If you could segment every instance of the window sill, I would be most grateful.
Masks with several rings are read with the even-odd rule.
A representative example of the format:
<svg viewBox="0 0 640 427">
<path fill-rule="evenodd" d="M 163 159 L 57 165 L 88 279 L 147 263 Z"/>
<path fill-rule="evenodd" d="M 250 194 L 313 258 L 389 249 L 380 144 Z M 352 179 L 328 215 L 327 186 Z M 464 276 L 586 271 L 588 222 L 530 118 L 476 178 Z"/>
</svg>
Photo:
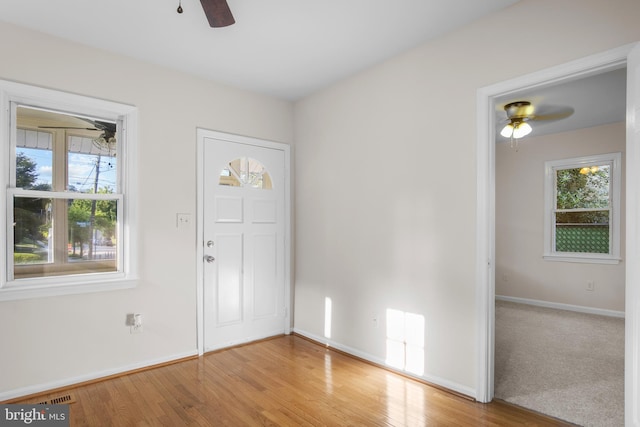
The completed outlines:
<svg viewBox="0 0 640 427">
<path fill-rule="evenodd" d="M 615 265 L 620 263 L 621 259 L 616 257 L 610 256 L 601 256 L 593 255 L 589 256 L 584 254 L 546 254 L 542 257 L 545 261 L 560 262 L 582 263 L 601 264 L 608 264 Z"/>
<path fill-rule="evenodd" d="M 0 290 L 0 301 L 7 301 L 46 297 L 79 294 L 126 289 L 131 289 L 137 287 L 137 280 L 129 278 L 123 279 L 104 280 L 92 282 L 67 284 L 63 285 L 24 285 L 14 285 L 5 287 Z"/>
</svg>

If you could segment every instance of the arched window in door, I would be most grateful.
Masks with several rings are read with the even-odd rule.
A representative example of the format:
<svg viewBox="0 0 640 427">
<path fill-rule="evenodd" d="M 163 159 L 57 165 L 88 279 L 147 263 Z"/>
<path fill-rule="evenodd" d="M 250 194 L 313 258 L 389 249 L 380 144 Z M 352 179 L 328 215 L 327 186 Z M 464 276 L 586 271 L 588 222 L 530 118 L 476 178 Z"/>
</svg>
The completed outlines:
<svg viewBox="0 0 640 427">
<path fill-rule="evenodd" d="M 269 174 L 263 164 L 257 160 L 246 157 L 242 157 L 229 162 L 227 166 L 221 170 L 220 176 L 219 185 L 241 187 L 245 187 L 261 189 L 272 189 L 272 182 Z"/>
</svg>

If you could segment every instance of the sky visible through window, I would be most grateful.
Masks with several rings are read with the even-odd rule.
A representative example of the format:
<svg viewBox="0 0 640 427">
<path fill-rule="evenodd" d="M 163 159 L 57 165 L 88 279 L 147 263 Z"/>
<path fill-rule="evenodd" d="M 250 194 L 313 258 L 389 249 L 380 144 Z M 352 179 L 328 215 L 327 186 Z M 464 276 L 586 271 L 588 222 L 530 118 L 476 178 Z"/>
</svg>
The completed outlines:
<svg viewBox="0 0 640 427">
<path fill-rule="evenodd" d="M 92 192 L 96 183 L 96 173 L 98 170 L 98 190 L 107 187 L 112 191 L 116 191 L 117 177 L 116 158 L 112 156 L 75 153 L 69 153 L 68 174 L 68 183 L 69 189 L 80 192 Z M 38 177 L 34 185 L 47 185 L 52 186 L 52 174 L 53 170 L 52 163 L 52 152 L 49 150 L 17 147 L 17 153 L 22 153 L 34 162 L 36 165 L 35 171 Z M 100 157 L 99 164 L 97 158 Z"/>
</svg>

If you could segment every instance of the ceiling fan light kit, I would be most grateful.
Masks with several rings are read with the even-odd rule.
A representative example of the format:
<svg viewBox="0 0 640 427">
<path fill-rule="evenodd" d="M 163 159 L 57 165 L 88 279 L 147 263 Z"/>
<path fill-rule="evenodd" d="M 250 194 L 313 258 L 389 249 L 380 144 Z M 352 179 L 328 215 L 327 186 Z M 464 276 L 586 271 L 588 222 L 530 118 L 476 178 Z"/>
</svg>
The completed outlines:
<svg viewBox="0 0 640 427">
<path fill-rule="evenodd" d="M 532 132 L 532 127 L 524 121 L 520 122 L 510 123 L 505 126 L 500 133 L 504 137 L 509 138 L 514 137 L 512 138 L 518 139 L 523 137 L 527 135 Z"/>
</svg>

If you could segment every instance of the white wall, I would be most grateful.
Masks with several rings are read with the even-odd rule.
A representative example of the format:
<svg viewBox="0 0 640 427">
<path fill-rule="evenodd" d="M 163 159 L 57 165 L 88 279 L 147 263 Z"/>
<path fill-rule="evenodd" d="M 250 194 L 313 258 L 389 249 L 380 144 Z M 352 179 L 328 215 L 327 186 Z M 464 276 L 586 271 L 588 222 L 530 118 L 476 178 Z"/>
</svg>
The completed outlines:
<svg viewBox="0 0 640 427">
<path fill-rule="evenodd" d="M 476 375 L 475 278 L 475 98 L 477 88 L 625 44 L 640 39 L 640 2 L 633 0 L 600 1 L 596 0 L 523 0 L 516 5 L 344 81 L 296 104 L 294 111 L 296 150 L 296 248 L 295 329 L 317 336 L 324 335 L 324 297 L 333 298 L 333 341 L 380 360 L 385 360 L 385 308 L 392 308 L 425 316 L 425 377 L 473 395 Z M 20 390 L 195 352 L 196 343 L 195 310 L 195 230 L 184 233 L 175 228 L 175 212 L 195 212 L 195 130 L 198 126 L 289 143 L 294 140 L 291 104 L 227 87 L 0 23 L 0 78 L 18 81 L 138 105 L 140 116 L 140 208 L 141 284 L 135 290 L 0 303 L 0 399 Z M 125 314 L 136 311 L 145 315 L 145 333 L 132 336 L 124 325 Z M 524 50 L 529 54 L 516 60 L 510 53 Z M 373 316 L 381 318 L 379 328 L 373 327 Z"/>
<path fill-rule="evenodd" d="M 476 92 L 479 88 L 626 44 L 640 39 L 640 2 L 629 0 L 603 2 L 596 0 L 523 0 L 513 6 L 348 79 L 295 104 L 296 173 L 296 248 L 295 331 L 315 337 L 324 336 L 324 297 L 332 298 L 332 342 L 375 360 L 386 360 L 385 309 L 391 308 L 421 315 L 426 319 L 424 377 L 473 396 L 476 384 L 475 242 L 476 196 Z M 372 317 L 380 316 L 382 324 L 376 329 Z"/>
<path fill-rule="evenodd" d="M 66 382 L 196 353 L 196 244 L 195 225 L 189 230 L 176 229 L 176 212 L 196 214 L 196 128 L 200 127 L 288 143 L 293 142 L 292 103 L 235 89 L 105 52 L 92 49 L 0 22 L 0 78 L 131 104 L 139 107 L 139 211 L 140 283 L 136 289 L 130 290 L 5 302 L 0 302 L 0 400 Z M 131 335 L 125 323 L 126 313 L 141 312 L 144 317 L 144 334 Z"/>
<path fill-rule="evenodd" d="M 621 311 L 625 310 L 624 217 L 625 208 L 624 199 L 625 189 L 623 184 L 621 206 L 621 253 L 622 263 L 615 265 L 557 262 L 542 260 L 544 228 L 544 161 L 615 152 L 625 152 L 625 123 L 617 123 L 547 136 L 533 137 L 521 140 L 518 151 L 510 148 L 508 143 L 499 143 L 496 148 L 496 294 L 500 295 L 610 310 Z M 586 291 L 587 281 L 595 281 L 594 291 Z M 624 166 L 621 173 L 624 178 Z"/>
</svg>

